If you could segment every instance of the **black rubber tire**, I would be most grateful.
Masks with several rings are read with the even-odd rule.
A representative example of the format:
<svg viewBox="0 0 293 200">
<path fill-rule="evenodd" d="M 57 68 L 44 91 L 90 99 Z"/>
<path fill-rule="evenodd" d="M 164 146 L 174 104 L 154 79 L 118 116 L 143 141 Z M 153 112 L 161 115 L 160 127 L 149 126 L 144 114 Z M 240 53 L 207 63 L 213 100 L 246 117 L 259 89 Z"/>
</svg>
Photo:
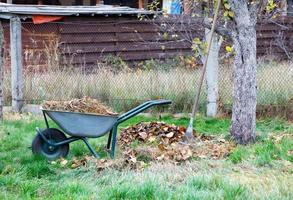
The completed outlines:
<svg viewBox="0 0 293 200">
<path fill-rule="evenodd" d="M 32 143 L 32 152 L 35 154 L 40 154 L 47 158 L 49 161 L 55 160 L 61 157 L 65 157 L 68 155 L 69 149 L 69 144 L 64 144 L 59 146 L 53 147 L 46 143 L 39 134 L 37 134 Z M 50 142 L 60 142 L 66 140 L 67 138 L 64 133 L 57 129 L 51 128 L 40 131 Z"/>
</svg>

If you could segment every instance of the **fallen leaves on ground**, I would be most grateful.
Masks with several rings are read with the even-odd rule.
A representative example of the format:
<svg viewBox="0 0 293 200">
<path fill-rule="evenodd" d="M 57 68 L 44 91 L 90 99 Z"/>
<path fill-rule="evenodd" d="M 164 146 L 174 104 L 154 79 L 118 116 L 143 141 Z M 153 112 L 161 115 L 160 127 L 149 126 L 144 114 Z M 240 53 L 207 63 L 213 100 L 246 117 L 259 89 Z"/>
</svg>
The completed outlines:
<svg viewBox="0 0 293 200">
<path fill-rule="evenodd" d="M 152 160 L 161 161 L 165 161 L 169 160 L 179 162 L 185 161 L 191 158 L 202 158 L 217 159 L 221 159 L 229 155 L 231 151 L 235 148 L 235 144 L 233 142 L 227 141 L 223 139 L 218 139 L 215 137 L 209 137 L 209 139 L 204 141 L 197 138 L 193 143 L 182 143 L 184 142 L 173 143 L 170 145 L 165 145 L 160 142 L 157 146 L 151 147 L 137 147 L 135 150 L 139 153 L 137 154 L 144 157 L 148 157 Z"/>
<path fill-rule="evenodd" d="M 82 166 L 87 167 L 91 166 L 90 165 L 95 167 L 97 171 L 101 171 L 107 169 L 112 169 L 121 170 L 125 169 L 140 170 L 144 169 L 147 165 L 145 162 L 137 160 L 137 153 L 135 150 L 129 149 L 127 151 L 123 152 L 123 153 L 122 157 L 115 159 L 96 159 L 95 157 L 91 156 L 85 156 L 84 158 L 80 159 L 73 159 L 71 164 L 71 168 L 77 168 Z"/>
<path fill-rule="evenodd" d="M 120 137 L 118 141 L 121 149 L 121 154 L 114 159 L 97 159 L 91 156 L 87 156 L 81 159 L 73 159 L 71 166 L 73 168 L 94 166 L 97 171 L 101 171 L 107 169 L 123 170 L 124 169 L 141 170 L 148 166 L 150 162 L 172 162 L 179 163 L 192 158 L 199 158 L 220 159 L 226 157 L 234 149 L 235 145 L 234 143 L 218 136 L 211 136 L 199 135 L 194 131 L 195 140 L 191 143 L 182 143 L 182 137 L 184 136 L 186 129 L 180 126 L 170 125 L 163 122 L 142 122 L 138 124 L 121 130 Z M 131 144 L 136 141 L 138 141 L 138 145 L 133 148 Z"/>
<path fill-rule="evenodd" d="M 61 166 L 63 166 L 67 165 L 68 161 L 69 160 L 67 160 L 63 158 L 62 158 L 60 162 Z"/>
<path fill-rule="evenodd" d="M 270 139 L 275 143 L 280 143 L 284 138 L 293 139 L 293 134 L 287 133 L 281 133 L 279 134 L 273 134 L 269 136 L 269 140 Z"/>
<path fill-rule="evenodd" d="M 49 110 L 66 111 L 72 112 L 89 113 L 97 114 L 110 115 L 114 115 L 117 113 L 112 112 L 111 109 L 106 106 L 102 103 L 96 99 L 91 98 L 86 96 L 81 99 L 73 99 L 69 101 L 47 101 L 41 106 L 45 109 Z"/>
<path fill-rule="evenodd" d="M 157 141 L 158 141 L 164 144 L 170 144 L 175 143 L 181 141 L 184 134 L 186 130 L 185 127 L 172 125 L 169 125 L 163 122 L 141 122 L 136 125 L 132 126 L 129 127 L 125 129 L 121 129 L 120 133 L 120 137 L 118 142 L 123 146 L 129 146 L 133 141 L 137 140 L 145 143 L 147 142 L 151 143 Z"/>
<path fill-rule="evenodd" d="M 289 156 L 293 156 L 293 148 L 292 150 L 288 150 L 287 155 Z"/>
<path fill-rule="evenodd" d="M 136 148 L 143 152 L 144 157 L 148 157 L 152 160 L 156 160 L 160 161 L 165 160 L 184 161 L 193 157 L 203 158 L 220 159 L 226 157 L 234 149 L 235 145 L 232 141 L 228 141 L 223 138 L 212 136 L 198 135 L 194 130 L 193 134 L 195 137 L 195 141 L 191 143 L 187 143 L 181 142 L 186 130 L 185 127 L 177 126 L 173 125 L 169 125 L 163 122 L 143 122 L 136 125 L 121 130 L 119 142 L 122 148 L 126 149 L 130 148 L 132 142 L 137 141 L 143 144 L 143 143 L 148 144 L 148 147 L 141 148 Z M 156 145 L 156 149 L 150 147 Z"/>
</svg>

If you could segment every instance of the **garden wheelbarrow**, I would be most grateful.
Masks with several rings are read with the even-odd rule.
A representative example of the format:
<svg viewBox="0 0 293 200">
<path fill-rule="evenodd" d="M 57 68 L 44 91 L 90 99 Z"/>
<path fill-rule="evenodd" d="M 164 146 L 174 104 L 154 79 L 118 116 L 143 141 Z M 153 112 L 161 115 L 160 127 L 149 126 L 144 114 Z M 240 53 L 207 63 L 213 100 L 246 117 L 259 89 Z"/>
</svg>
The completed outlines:
<svg viewBox="0 0 293 200">
<path fill-rule="evenodd" d="M 144 103 L 119 116 L 120 115 L 110 115 L 112 116 L 82 113 L 62 111 L 55 111 L 43 109 L 42 110 L 46 126 L 46 129 L 42 129 L 36 128 L 37 134 L 32 143 L 32 153 L 44 155 L 49 160 L 54 160 L 60 157 L 66 157 L 69 151 L 69 143 L 79 140 L 83 141 L 95 157 L 99 157 L 96 151 L 88 141 L 88 138 L 96 138 L 109 134 L 106 150 L 110 153 L 110 157 L 114 158 L 115 149 L 117 132 L 117 128 L 119 124 L 131 118 L 149 108 L 156 105 L 161 105 L 170 104 L 171 100 L 151 100 Z M 53 120 L 61 130 L 49 127 L 47 116 Z M 68 139 L 64 133 L 70 136 Z"/>
</svg>

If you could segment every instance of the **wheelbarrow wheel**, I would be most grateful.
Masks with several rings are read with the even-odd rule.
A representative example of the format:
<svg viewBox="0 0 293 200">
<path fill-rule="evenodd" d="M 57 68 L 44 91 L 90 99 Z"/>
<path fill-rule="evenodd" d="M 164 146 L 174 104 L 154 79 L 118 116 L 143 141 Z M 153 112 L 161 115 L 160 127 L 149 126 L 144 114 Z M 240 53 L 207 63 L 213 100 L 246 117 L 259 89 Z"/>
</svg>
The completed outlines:
<svg viewBox="0 0 293 200">
<path fill-rule="evenodd" d="M 32 143 L 32 152 L 35 154 L 40 154 L 44 156 L 49 160 L 55 160 L 58 158 L 62 157 L 66 157 L 69 151 L 69 143 L 58 146 L 54 146 L 50 145 L 42 138 L 40 134 L 37 134 Z M 51 128 L 41 131 L 41 132 L 50 142 L 55 143 L 63 141 L 67 139 L 64 133 L 57 129 Z"/>
</svg>

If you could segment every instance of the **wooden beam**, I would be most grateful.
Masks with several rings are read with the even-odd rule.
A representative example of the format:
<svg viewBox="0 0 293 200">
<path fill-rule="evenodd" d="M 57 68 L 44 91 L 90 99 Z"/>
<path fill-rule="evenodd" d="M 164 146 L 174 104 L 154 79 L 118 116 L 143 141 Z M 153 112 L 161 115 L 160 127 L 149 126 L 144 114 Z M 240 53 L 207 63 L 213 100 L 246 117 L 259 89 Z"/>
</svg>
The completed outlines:
<svg viewBox="0 0 293 200">
<path fill-rule="evenodd" d="M 16 112 L 20 112 L 22 108 L 23 104 L 23 84 L 22 69 L 23 65 L 22 50 L 22 45 L 21 26 L 21 22 L 19 17 L 14 17 L 10 19 L 10 31 L 11 61 L 11 76 L 12 98 L 12 111 Z"/>
<path fill-rule="evenodd" d="M 194 9 L 193 6 L 194 2 L 190 0 L 183 0 L 183 10 L 184 14 L 191 14 L 192 9 Z"/>
<path fill-rule="evenodd" d="M 3 51 L 4 37 L 3 28 L 1 20 L 0 21 L 0 121 L 4 120 L 3 119 L 3 114 L 4 98 L 4 91 L 3 93 L 4 86 L 3 82 L 4 78 L 4 56 Z"/>
<path fill-rule="evenodd" d="M 143 9 L 144 7 L 144 0 L 139 0 L 139 4 L 138 7 L 139 9 Z"/>
</svg>

